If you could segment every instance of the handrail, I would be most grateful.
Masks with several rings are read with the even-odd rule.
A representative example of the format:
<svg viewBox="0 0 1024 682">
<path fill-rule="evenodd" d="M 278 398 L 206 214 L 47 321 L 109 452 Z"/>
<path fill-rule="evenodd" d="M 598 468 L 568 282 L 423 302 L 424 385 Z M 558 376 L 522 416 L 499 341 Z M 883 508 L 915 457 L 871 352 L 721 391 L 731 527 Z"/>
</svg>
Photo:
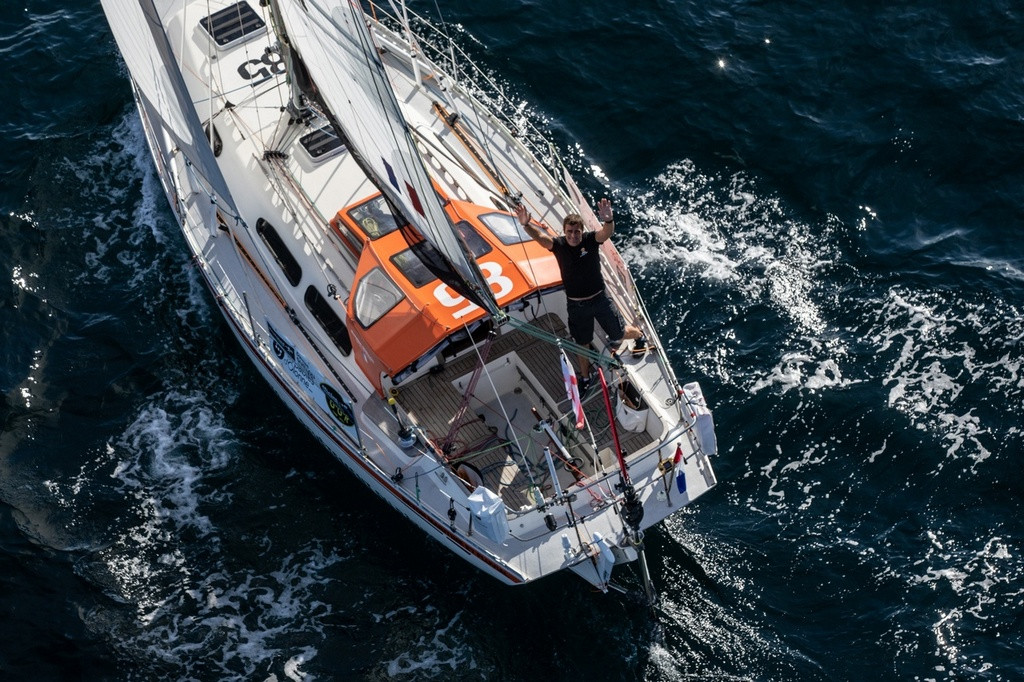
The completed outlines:
<svg viewBox="0 0 1024 682">
<path fill-rule="evenodd" d="M 456 78 L 459 89 L 489 105 L 480 113 L 499 116 L 506 128 L 521 133 L 514 136 L 529 148 L 533 156 L 538 159 L 546 159 L 548 166 L 546 170 L 556 179 L 566 168 L 560 157 L 551 148 L 546 137 L 533 122 L 527 119 L 515 120 L 505 112 L 509 110 L 520 112 L 521 108 L 507 96 L 501 86 L 478 65 L 451 37 L 446 31 L 421 14 L 408 10 L 409 17 L 415 22 L 416 44 L 421 48 L 421 58 L 433 65 L 444 65 L 440 70 Z M 371 0 L 374 20 L 381 26 L 392 32 L 401 34 L 403 22 L 385 7 Z M 459 80 L 459 73 L 469 72 L 465 80 Z"/>
</svg>

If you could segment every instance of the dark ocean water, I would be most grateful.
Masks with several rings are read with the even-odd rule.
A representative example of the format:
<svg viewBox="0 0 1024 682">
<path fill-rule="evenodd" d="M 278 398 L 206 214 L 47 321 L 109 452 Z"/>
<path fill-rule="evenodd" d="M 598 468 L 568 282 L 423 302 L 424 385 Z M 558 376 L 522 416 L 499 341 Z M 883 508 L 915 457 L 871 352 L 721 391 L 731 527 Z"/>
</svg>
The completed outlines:
<svg viewBox="0 0 1024 682">
<path fill-rule="evenodd" d="M 571 575 L 511 589 L 485 578 L 419 534 L 316 446 L 248 366 L 191 266 L 156 179 L 112 38 L 96 0 L 5 0 L 0 6 L 0 133 L 0 260 L 8 281 L 0 302 L 0 417 L 0 673 L 4 679 L 155 680 L 570 680 L 1024 680 L 1024 530 L 1021 474 L 1024 445 L 1024 9 L 1014 2 L 728 2 L 544 3 L 533 0 L 443 3 L 448 29 L 554 138 L 591 192 L 611 195 L 620 215 L 619 248 L 631 262 L 680 378 L 699 380 L 716 413 L 719 487 L 646 537 L 662 600 L 657 625 L 631 600 L 591 593 Z M 411 6 L 433 14 L 433 1 Z"/>
</svg>

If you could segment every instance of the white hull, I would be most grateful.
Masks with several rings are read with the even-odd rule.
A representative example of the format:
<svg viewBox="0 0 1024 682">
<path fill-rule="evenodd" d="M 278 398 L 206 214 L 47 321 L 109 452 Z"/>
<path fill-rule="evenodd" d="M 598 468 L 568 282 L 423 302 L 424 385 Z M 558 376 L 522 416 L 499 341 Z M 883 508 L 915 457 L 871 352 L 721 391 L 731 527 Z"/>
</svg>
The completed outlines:
<svg viewBox="0 0 1024 682">
<path fill-rule="evenodd" d="M 235 3 L 163 1 L 155 4 L 196 111 L 167 111 L 168 104 L 137 98 L 145 132 L 162 182 L 197 265 L 242 348 L 278 396 L 324 447 L 381 497 L 429 535 L 478 568 L 506 584 L 521 584 L 567 568 L 604 590 L 608 587 L 610 564 L 635 560 L 637 535 L 710 489 L 716 483 L 708 457 L 715 448 L 698 392 L 688 403 L 660 350 L 635 358 L 627 350 L 615 375 L 637 385 L 649 404 L 642 433 L 623 433 L 629 475 L 644 517 L 633 529 L 623 521 L 620 479 L 599 390 L 586 401 L 588 421 L 602 432 L 582 435 L 568 456 L 577 467 L 558 466 L 552 479 L 540 450 L 551 441 L 526 412 L 537 406 L 561 436 L 569 401 L 556 389 L 562 374 L 549 353 L 512 324 L 496 327 L 493 350 L 468 413 L 482 415 L 449 439 L 463 447 L 453 459 L 440 447 L 454 414 L 446 400 L 464 390 L 482 347 L 469 345 L 450 357 L 443 353 L 398 377 L 369 377 L 357 361 L 358 350 L 348 352 L 310 302 L 314 290 L 342 323 L 353 325 L 344 308 L 360 257 L 329 224 L 336 213 L 376 191 L 347 150 L 314 159 L 300 140 L 317 127 L 288 124 L 289 91 L 276 53 L 265 51 L 276 41 L 267 29 L 225 46 L 215 45 L 199 24 L 206 16 Z M 446 194 L 478 205 L 508 207 L 471 154 L 456 144 L 449 128 L 431 111 L 430 101 L 441 98 L 476 116 L 499 173 L 524 194 L 536 218 L 555 226 L 573 208 L 564 189 L 505 127 L 476 113 L 479 105 L 431 63 L 413 60 L 398 35 L 373 25 L 386 70 L 433 179 Z M 230 208 L 213 202 L 208 173 L 185 160 L 178 138 L 167 133 L 171 118 L 195 116 L 207 122 L 211 116 L 220 143 L 216 163 L 234 201 Z M 564 295 L 553 288 L 508 311 L 516 320 L 564 329 Z M 501 497 L 508 528 L 493 540 L 484 525 L 497 519 L 471 513 L 469 495 L 480 485 Z M 415 424 L 416 444 L 402 448 L 401 426 Z M 488 410 L 515 415 L 500 434 Z M 393 407 L 381 397 L 378 382 L 397 399 Z M 641 308 L 643 326 L 657 339 Z M 266 237 L 266 225 L 272 226 L 277 239 Z"/>
</svg>

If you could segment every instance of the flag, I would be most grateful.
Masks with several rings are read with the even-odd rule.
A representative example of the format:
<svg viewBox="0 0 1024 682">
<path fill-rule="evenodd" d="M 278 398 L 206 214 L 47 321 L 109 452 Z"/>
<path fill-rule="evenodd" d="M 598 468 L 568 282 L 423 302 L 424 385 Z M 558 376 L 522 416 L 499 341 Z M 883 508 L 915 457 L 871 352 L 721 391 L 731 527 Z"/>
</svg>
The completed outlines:
<svg viewBox="0 0 1024 682">
<path fill-rule="evenodd" d="M 681 493 L 685 493 L 686 489 L 686 483 L 685 468 L 678 471 L 676 477 L 677 490 Z M 677 445 L 677 449 L 674 458 L 674 467 L 678 469 L 678 465 L 681 460 L 683 455 L 681 445 Z"/>
<path fill-rule="evenodd" d="M 560 356 L 563 378 L 565 385 L 567 396 L 571 404 L 571 407 L 576 420 L 576 429 L 583 429 L 585 419 L 579 392 L 576 375 L 563 349 Z"/>
</svg>

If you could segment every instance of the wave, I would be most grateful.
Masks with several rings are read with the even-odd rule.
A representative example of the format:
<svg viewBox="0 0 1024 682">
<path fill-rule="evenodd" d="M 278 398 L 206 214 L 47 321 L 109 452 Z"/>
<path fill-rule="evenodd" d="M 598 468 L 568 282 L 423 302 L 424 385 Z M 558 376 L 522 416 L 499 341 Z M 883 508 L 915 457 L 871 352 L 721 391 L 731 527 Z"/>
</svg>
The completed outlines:
<svg viewBox="0 0 1024 682">
<path fill-rule="evenodd" d="M 205 659 L 225 661 L 214 668 L 228 676 L 249 675 L 284 656 L 281 673 L 294 675 L 316 650 L 272 645 L 316 614 L 314 593 L 320 570 L 338 560 L 335 553 L 310 545 L 283 559 L 279 570 L 266 573 L 231 569 L 220 519 L 210 514 L 234 503 L 226 475 L 240 469 L 241 438 L 224 412 L 239 398 L 240 365 L 224 355 L 210 333 L 216 316 L 190 263 L 152 166 L 136 114 L 128 113 L 81 159 L 59 162 L 68 204 L 87 208 L 65 215 L 80 227 L 82 267 L 73 280 L 83 302 L 64 313 L 75 321 L 83 345 L 116 345 L 127 373 L 152 377 L 133 390 L 134 406 L 110 420 L 111 434 L 70 476 L 49 478 L 42 484 L 65 522 L 62 536 L 43 539 L 49 544 L 81 553 L 74 569 L 108 599 L 81 614 L 88 628 L 118 651 L 126 667 L 146 670 L 140 678 L 179 673 Z M 93 301 L 114 316 L 110 323 L 88 324 Z M 116 365 L 113 377 L 97 372 L 115 387 L 125 379 Z"/>
<path fill-rule="evenodd" d="M 671 590 L 666 611 L 680 633 L 701 632 L 704 642 L 672 641 L 669 651 L 692 651 L 696 660 L 726 675 L 824 677 L 814 661 L 829 654 L 802 639 L 806 613 L 830 614 L 829 623 L 814 618 L 818 642 L 843 637 L 854 651 L 858 641 L 883 642 L 896 671 L 932 667 L 950 677 L 994 673 L 979 643 L 1009 627 L 1005 604 L 1018 598 L 1012 586 L 1024 570 L 1004 527 L 979 533 L 979 522 L 1000 518 L 1001 497 L 986 496 L 967 520 L 960 517 L 965 489 L 995 490 L 1013 469 L 1022 441 L 1017 405 L 1024 401 L 1024 366 L 1019 351 L 1024 332 L 1024 311 L 995 279 L 975 281 L 966 286 L 928 278 L 917 272 L 864 268 L 857 248 L 864 224 L 845 226 L 831 217 L 808 223 L 742 175 L 721 179 L 702 175 L 688 162 L 679 162 L 627 199 L 636 228 L 622 239 L 624 256 L 634 265 L 674 362 L 708 377 L 723 449 L 721 503 L 702 503 L 694 532 L 671 519 L 666 531 L 693 563 L 676 571 L 687 587 Z M 683 679 L 693 672 L 691 663 L 653 653 L 661 679 Z M 864 608 L 898 609 L 863 632 L 849 628 Z M 864 664 L 853 659 L 827 668 L 861 676 Z M 862 583 L 861 574 L 870 575 L 871 587 L 854 596 L 847 585 Z M 736 655 L 747 663 L 730 669 L 719 662 Z M 771 549 L 760 553 L 755 542 L 769 542 Z M 778 584 L 759 577 L 778 575 Z"/>
<path fill-rule="evenodd" d="M 657 301 L 655 317 L 664 322 L 664 342 L 680 357 L 706 375 L 754 394 L 770 387 L 816 389 L 847 385 L 842 368 L 846 349 L 841 327 L 835 322 L 833 306 L 849 275 L 844 270 L 841 245 L 846 238 L 843 226 L 832 218 L 813 225 L 795 218 L 777 198 L 762 195 L 755 182 L 741 174 L 727 178 L 709 177 L 697 171 L 691 161 L 680 161 L 659 174 L 647 188 L 628 193 L 627 202 L 634 226 L 621 250 L 634 268 L 649 301 Z"/>
</svg>

